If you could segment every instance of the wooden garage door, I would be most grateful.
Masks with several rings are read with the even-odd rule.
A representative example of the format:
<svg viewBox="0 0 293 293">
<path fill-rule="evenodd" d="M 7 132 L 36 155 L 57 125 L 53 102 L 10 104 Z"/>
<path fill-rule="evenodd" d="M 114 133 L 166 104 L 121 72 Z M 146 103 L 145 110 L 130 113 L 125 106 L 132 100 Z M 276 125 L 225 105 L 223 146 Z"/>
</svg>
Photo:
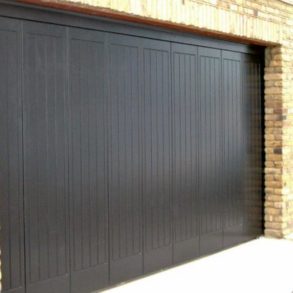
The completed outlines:
<svg viewBox="0 0 293 293">
<path fill-rule="evenodd" d="M 242 49 L 232 44 L 223 46 L 214 41 L 212 46 L 180 42 L 174 37 L 167 40 L 154 31 L 152 39 L 129 35 L 111 31 L 111 22 L 106 29 L 99 30 L 0 17 L 0 129 L 1 143 L 0 147 L 1 247 L 3 292 L 31 293 L 44 292 L 89 292 L 185 261 L 220 250 L 256 237 L 262 233 L 262 172 L 261 55 Z"/>
</svg>

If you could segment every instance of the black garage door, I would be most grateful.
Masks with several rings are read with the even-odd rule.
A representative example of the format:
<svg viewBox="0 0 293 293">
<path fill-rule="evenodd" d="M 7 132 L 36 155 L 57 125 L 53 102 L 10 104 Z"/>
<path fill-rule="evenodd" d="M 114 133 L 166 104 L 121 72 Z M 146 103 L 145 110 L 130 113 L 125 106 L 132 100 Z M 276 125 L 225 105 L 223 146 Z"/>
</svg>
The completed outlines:
<svg viewBox="0 0 293 293">
<path fill-rule="evenodd" d="M 241 243 L 262 234 L 262 62 L 261 50 L 243 45 L 172 32 L 157 31 L 146 28 L 72 16 L 32 9 L 11 7 L 3 5 L 0 12 L 9 16 L 0 18 L 0 166 L 2 287 L 4 292 L 23 293 L 79 293 L 92 291 Z"/>
</svg>

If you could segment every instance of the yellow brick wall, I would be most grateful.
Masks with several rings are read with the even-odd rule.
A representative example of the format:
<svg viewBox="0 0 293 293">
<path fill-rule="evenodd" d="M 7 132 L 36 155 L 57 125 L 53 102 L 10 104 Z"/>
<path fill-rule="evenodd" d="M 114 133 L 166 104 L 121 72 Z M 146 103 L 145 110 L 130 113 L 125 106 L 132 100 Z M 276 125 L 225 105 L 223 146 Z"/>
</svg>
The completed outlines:
<svg viewBox="0 0 293 293">
<path fill-rule="evenodd" d="M 38 0 L 45 3 L 69 3 L 74 6 L 87 7 L 97 11 L 101 10 L 110 12 L 163 21 L 169 23 L 180 25 L 213 33 L 233 36 L 242 38 L 251 42 L 263 42 L 267 44 L 265 63 L 265 151 L 266 155 L 265 172 L 265 232 L 266 236 L 283 237 L 293 233 L 293 6 L 280 0 Z"/>
<path fill-rule="evenodd" d="M 218 32 L 227 33 L 251 39 L 255 39 L 279 43 L 286 39 L 287 29 L 287 25 L 293 24 L 292 13 L 293 15 L 293 6 L 285 3 L 279 0 L 180 0 L 56 0 L 43 0 L 43 2 L 67 2 L 76 4 L 109 9 L 113 11 L 139 16 L 161 20 L 174 23 L 186 25 Z"/>
</svg>

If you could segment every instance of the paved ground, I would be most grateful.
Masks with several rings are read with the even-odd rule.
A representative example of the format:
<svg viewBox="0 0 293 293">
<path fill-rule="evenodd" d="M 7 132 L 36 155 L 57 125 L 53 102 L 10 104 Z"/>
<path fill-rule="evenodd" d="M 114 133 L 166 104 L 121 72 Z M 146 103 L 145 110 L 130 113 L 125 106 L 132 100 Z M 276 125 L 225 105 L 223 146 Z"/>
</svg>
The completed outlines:
<svg viewBox="0 0 293 293">
<path fill-rule="evenodd" d="M 105 293 L 144 293 L 175 292 L 214 293 L 293 293 L 293 240 L 280 240 L 261 238 L 256 240 L 252 241 L 213 255 L 196 260 L 180 266 L 129 282 L 109 290 L 103 291 Z"/>
</svg>

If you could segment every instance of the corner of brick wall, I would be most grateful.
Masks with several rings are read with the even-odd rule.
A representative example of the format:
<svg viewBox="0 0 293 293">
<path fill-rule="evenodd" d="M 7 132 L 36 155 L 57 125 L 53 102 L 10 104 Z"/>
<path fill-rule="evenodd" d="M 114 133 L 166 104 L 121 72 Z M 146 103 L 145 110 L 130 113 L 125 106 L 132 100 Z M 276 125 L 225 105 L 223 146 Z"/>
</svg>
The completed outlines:
<svg viewBox="0 0 293 293">
<path fill-rule="evenodd" d="M 291 23 L 288 27 L 287 34 L 287 40 L 283 46 L 283 108 L 284 115 L 283 120 L 283 195 L 283 214 L 282 212 L 283 220 L 283 236 L 286 237 L 293 234 L 293 22 L 291 19 Z"/>
<path fill-rule="evenodd" d="M 282 143 L 283 131 L 282 127 L 283 123 L 282 92 L 282 87 L 283 83 L 282 76 L 282 49 L 280 45 L 279 47 L 267 48 L 265 52 L 265 126 L 265 210 L 265 235 L 280 238 L 283 236 L 282 232 L 284 223 L 283 222 L 283 195 L 282 197 L 283 189 L 282 177 L 283 169 L 283 154 Z"/>
<path fill-rule="evenodd" d="M 292 93 L 293 73 L 293 48 L 286 47 L 286 43 L 281 46 L 266 49 L 265 58 L 265 157 L 265 235 L 269 237 L 283 238 L 293 233 L 293 97 Z"/>
</svg>

